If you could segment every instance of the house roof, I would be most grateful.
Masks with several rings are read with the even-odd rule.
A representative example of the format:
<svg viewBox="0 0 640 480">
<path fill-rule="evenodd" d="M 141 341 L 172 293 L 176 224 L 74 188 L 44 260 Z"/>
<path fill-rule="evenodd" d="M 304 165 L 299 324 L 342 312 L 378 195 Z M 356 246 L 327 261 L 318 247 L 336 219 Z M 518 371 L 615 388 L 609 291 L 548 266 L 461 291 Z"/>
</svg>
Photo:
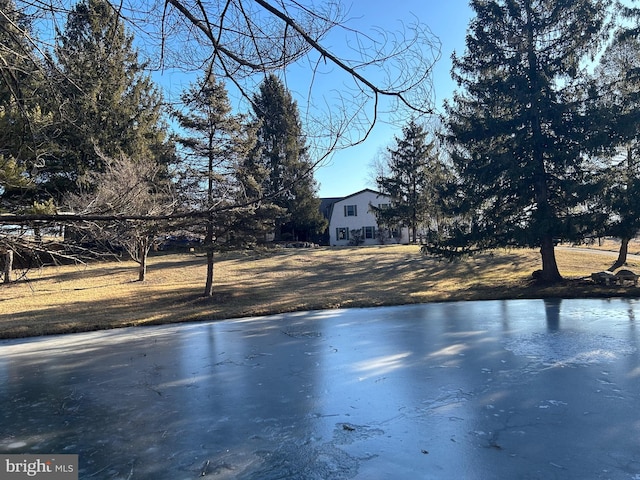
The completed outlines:
<svg viewBox="0 0 640 480">
<path fill-rule="evenodd" d="M 380 196 L 383 196 L 384 194 L 378 191 L 373 190 L 373 189 L 366 188 L 364 189 L 344 197 L 338 199 L 338 201 L 348 199 L 366 192 L 370 192 Z"/>
<path fill-rule="evenodd" d="M 366 192 L 370 192 L 375 194 L 379 196 L 386 196 L 386 195 L 378 191 L 367 188 L 364 189 L 344 197 L 331 197 L 321 198 L 320 209 L 322 214 L 330 221 L 334 205 L 334 204 L 340 201 L 348 199 Z"/>
<path fill-rule="evenodd" d="M 338 201 L 342 200 L 343 197 L 332 197 L 328 198 L 321 198 L 320 206 L 320 210 L 327 220 L 330 220 L 334 204 Z"/>
</svg>

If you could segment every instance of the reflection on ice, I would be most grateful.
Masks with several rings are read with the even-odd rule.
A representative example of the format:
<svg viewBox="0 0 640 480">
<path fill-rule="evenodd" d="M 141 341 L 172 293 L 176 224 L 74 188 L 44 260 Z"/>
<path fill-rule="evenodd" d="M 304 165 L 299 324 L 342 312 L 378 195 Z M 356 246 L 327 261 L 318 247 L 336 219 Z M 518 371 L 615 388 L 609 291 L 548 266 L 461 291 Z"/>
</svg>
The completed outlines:
<svg viewBox="0 0 640 480">
<path fill-rule="evenodd" d="M 551 334 L 538 332 L 517 336 L 503 342 L 504 348 L 512 352 L 516 355 L 524 356 L 546 364 L 571 365 L 586 365 L 612 362 L 622 357 L 636 352 L 636 348 L 629 340 L 617 338 L 605 335 L 564 330 L 555 332 Z"/>
<path fill-rule="evenodd" d="M 462 355 L 469 345 L 463 344 L 453 344 L 455 345 L 448 346 L 430 354 L 429 358 L 445 357 L 452 356 Z"/>
<path fill-rule="evenodd" d="M 411 352 L 398 353 L 400 354 L 383 356 L 356 363 L 353 367 L 354 371 L 366 373 L 367 375 L 358 379 L 362 380 L 371 377 L 386 374 L 403 367 L 403 360 L 411 356 Z"/>
</svg>

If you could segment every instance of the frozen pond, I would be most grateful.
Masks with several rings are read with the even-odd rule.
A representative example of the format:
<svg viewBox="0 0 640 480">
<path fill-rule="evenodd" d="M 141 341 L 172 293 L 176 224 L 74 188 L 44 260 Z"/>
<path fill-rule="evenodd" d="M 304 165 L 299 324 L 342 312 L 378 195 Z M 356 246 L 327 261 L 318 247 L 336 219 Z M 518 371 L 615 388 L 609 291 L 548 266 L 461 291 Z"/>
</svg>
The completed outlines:
<svg viewBox="0 0 640 480">
<path fill-rule="evenodd" d="M 525 300 L 474 302 L 299 313 L 249 319 L 120 330 L 0 342 L 0 453 L 79 453 L 80 479 L 346 479 L 640 479 L 640 365 L 639 340 L 640 302 L 632 300 Z"/>
</svg>

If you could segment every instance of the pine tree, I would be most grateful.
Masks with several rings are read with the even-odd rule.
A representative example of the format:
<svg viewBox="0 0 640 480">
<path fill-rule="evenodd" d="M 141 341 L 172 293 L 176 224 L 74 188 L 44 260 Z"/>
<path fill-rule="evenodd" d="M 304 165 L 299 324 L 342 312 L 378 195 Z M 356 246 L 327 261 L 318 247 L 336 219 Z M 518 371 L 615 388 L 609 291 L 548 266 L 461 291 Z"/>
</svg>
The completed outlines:
<svg viewBox="0 0 640 480">
<path fill-rule="evenodd" d="M 14 0 L 0 0 L 0 63 L 0 100 L 1 112 L 6 115 L 14 109 L 24 114 L 37 103 L 37 89 L 42 79 L 41 71 L 42 65 L 27 37 L 31 34 L 29 21 L 25 15 L 17 9 Z M 2 131 L 3 149 L 5 149 L 9 135 Z M 18 135 L 19 139 L 23 139 L 23 135 Z M 21 128 L 25 128 L 22 123 Z"/>
<path fill-rule="evenodd" d="M 46 154 L 47 144 L 45 140 L 44 131 L 50 120 L 43 98 L 45 94 L 44 70 L 42 60 L 36 53 L 32 44 L 27 40 L 30 34 L 30 25 L 26 16 L 17 9 L 13 0 L 0 0 L 0 80 L 0 210 L 22 210 L 40 200 L 47 201 L 49 198 L 39 198 L 31 177 L 37 170 Z"/>
<path fill-rule="evenodd" d="M 437 223 L 437 198 L 438 185 L 444 181 L 446 173 L 443 165 L 434 155 L 435 142 L 427 140 L 428 132 L 413 119 L 402 129 L 402 137 L 395 137 L 395 147 L 388 147 L 387 173 L 376 178 L 379 191 L 391 197 L 392 202 L 389 208 L 380 208 L 371 206 L 382 225 L 409 225 L 412 240 L 417 242 L 417 232 L 420 225 L 430 227 L 432 223 Z"/>
<path fill-rule="evenodd" d="M 441 247 L 451 253 L 506 246 L 540 247 L 542 261 L 541 280 L 551 282 L 561 280 L 555 256 L 554 244 L 557 238 L 574 239 L 581 234 L 576 228 L 575 214 L 585 201 L 589 188 L 582 162 L 584 139 L 590 135 L 584 100 L 577 88 L 583 59 L 594 52 L 603 36 L 609 0 L 475 0 L 470 3 L 476 15 L 469 28 L 466 52 L 462 58 L 454 57 L 454 78 L 461 88 L 446 107 L 448 139 L 452 145 L 452 157 L 460 182 L 458 193 L 461 199 L 456 213 L 466 220 L 437 242 L 432 251 L 437 251 Z"/>
<path fill-rule="evenodd" d="M 230 240 L 232 234 L 242 236 L 241 232 L 233 231 L 238 225 L 238 211 L 228 208 L 237 202 L 240 188 L 237 182 L 239 165 L 255 142 L 254 132 L 247 124 L 243 116 L 233 114 L 225 86 L 210 75 L 192 85 L 181 97 L 185 112 L 177 111 L 174 114 L 183 130 L 189 134 L 179 138 L 178 142 L 184 147 L 186 156 L 180 175 L 180 181 L 184 202 L 191 208 L 207 212 L 205 227 L 204 244 L 207 254 L 207 273 L 204 296 L 213 296 L 214 268 L 214 251 L 216 239 Z"/>
<path fill-rule="evenodd" d="M 613 271 L 626 263 L 629 243 L 640 231 L 640 74 L 640 39 L 636 27 L 627 27 L 618 29 L 613 42 L 604 53 L 594 75 L 599 95 L 599 105 L 603 112 L 604 121 L 600 123 L 606 126 L 604 131 L 610 144 L 603 157 L 607 168 L 604 168 L 604 178 L 606 186 L 602 192 L 600 204 L 607 215 L 605 234 L 620 238 L 621 242 L 618 258 L 609 270 Z M 637 10 L 626 11 L 629 17 L 634 11 L 638 14 Z"/>
<path fill-rule="evenodd" d="M 309 240 L 313 235 L 321 232 L 327 225 L 320 211 L 320 200 L 316 197 L 317 186 L 303 133 L 297 105 L 290 93 L 276 76 L 272 74 L 265 78 L 253 99 L 253 109 L 258 126 L 257 135 L 258 141 L 253 153 L 248 159 L 245 167 L 247 171 L 251 171 L 260 184 L 260 188 L 262 195 L 272 200 L 275 205 L 281 207 L 287 215 L 276 218 L 276 240 L 281 240 L 287 237 L 293 240 Z"/>
<path fill-rule="evenodd" d="M 57 195 L 70 191 L 76 191 L 86 173 L 104 171 L 104 164 L 97 150 L 107 157 L 124 155 L 132 159 L 154 156 L 160 162 L 162 156 L 170 156 L 171 148 L 167 146 L 163 131 L 165 126 L 162 120 L 162 97 L 148 76 L 144 74 L 144 68 L 133 45 L 133 36 L 127 32 L 118 14 L 107 0 L 82 0 L 69 13 L 65 29 L 58 37 L 55 50 L 60 73 L 58 80 L 59 92 L 55 128 L 60 132 L 57 141 L 61 149 L 56 159 L 47 165 L 48 188 Z"/>
</svg>

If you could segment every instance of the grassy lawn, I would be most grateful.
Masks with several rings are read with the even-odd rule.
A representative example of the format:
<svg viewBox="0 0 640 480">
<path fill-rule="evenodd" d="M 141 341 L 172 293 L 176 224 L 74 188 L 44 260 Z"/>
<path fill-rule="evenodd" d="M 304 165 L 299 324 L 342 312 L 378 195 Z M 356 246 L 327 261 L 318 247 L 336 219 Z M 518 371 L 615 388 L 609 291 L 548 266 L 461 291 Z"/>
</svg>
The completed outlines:
<svg viewBox="0 0 640 480">
<path fill-rule="evenodd" d="M 616 258 L 616 244 L 606 244 L 594 249 L 558 248 L 556 254 L 565 282 L 551 287 L 540 287 L 531 282 L 531 272 L 540 268 L 539 254 L 532 250 L 500 250 L 452 263 L 420 255 L 418 246 L 385 246 L 350 248 L 329 248 L 219 254 L 215 274 L 216 295 L 210 299 L 201 298 L 206 270 L 204 257 L 184 254 L 160 255 L 151 257 L 147 282 L 137 282 L 136 264 L 128 261 L 75 266 L 59 266 L 30 271 L 26 280 L 0 286 L 0 338 L 9 338 L 130 326 L 251 316 L 292 311 L 462 300 L 559 297 L 566 298 L 640 296 L 640 287 L 599 287 L 587 279 L 591 273 L 607 269 Z M 632 258 L 626 267 L 640 274 L 640 260 Z M 632 244 L 629 253 L 638 253 L 640 245 Z"/>
</svg>

